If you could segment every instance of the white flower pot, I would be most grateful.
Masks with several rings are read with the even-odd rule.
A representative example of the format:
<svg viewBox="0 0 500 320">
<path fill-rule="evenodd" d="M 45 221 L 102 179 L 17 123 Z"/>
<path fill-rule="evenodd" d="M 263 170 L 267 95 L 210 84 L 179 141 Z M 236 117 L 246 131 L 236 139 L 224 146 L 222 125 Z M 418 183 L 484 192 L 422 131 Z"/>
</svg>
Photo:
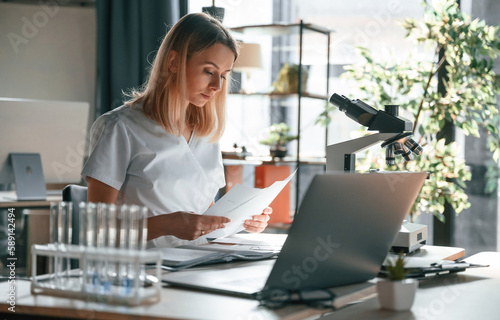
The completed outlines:
<svg viewBox="0 0 500 320">
<path fill-rule="evenodd" d="M 410 310 L 413 303 L 416 291 L 418 287 L 418 281 L 414 279 L 404 279 L 406 280 L 398 281 L 382 280 L 377 282 L 376 285 L 378 294 L 378 298 L 381 308 L 398 311 Z"/>
</svg>

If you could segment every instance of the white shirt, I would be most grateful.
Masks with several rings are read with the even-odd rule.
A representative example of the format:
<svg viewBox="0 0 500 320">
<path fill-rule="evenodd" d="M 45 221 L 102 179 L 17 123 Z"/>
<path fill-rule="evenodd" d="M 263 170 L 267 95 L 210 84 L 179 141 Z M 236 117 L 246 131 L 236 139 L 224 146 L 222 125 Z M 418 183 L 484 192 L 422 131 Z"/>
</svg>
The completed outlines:
<svg viewBox="0 0 500 320">
<path fill-rule="evenodd" d="M 153 120 L 146 117 L 140 108 L 136 107 L 121 106 L 99 117 L 92 126 L 90 134 L 90 155 L 82 171 L 82 177 L 86 180 L 91 177 L 119 190 L 117 204 L 136 204 L 148 207 L 151 215 L 155 215 L 183 211 L 201 214 L 206 211 L 214 199 L 219 189 L 225 185 L 221 151 L 218 143 L 210 143 L 208 137 L 198 137 L 193 133 L 188 143 L 182 135 L 178 136 L 169 133 Z M 155 246 L 169 247 L 187 244 L 198 244 L 206 240 L 186 241 L 173 236 L 164 236 L 148 242 L 148 247 Z"/>
</svg>

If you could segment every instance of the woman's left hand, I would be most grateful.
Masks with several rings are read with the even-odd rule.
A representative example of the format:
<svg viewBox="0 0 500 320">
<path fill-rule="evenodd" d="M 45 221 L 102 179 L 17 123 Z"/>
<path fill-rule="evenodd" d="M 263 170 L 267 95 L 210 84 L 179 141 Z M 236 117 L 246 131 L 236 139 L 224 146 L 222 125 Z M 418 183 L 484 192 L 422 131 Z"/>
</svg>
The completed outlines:
<svg viewBox="0 0 500 320">
<path fill-rule="evenodd" d="M 266 207 L 261 215 L 254 215 L 251 220 L 245 220 L 244 227 L 245 227 L 245 231 L 249 232 L 258 233 L 263 231 L 267 226 L 267 222 L 268 222 L 270 218 L 269 216 L 272 212 L 272 208 L 270 207 Z"/>
</svg>

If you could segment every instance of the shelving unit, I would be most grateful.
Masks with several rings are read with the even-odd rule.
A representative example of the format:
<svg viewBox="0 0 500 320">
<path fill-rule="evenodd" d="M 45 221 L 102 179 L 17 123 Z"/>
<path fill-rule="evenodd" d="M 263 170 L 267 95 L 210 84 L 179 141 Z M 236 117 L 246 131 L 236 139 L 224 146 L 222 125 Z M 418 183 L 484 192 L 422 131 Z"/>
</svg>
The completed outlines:
<svg viewBox="0 0 500 320">
<path fill-rule="evenodd" d="M 257 93 L 233 93 L 238 95 L 263 96 L 267 96 L 271 99 L 296 99 L 297 103 L 297 147 L 295 159 L 297 170 L 295 178 L 295 213 L 298 208 L 301 196 L 300 191 L 300 170 L 301 164 L 306 162 L 301 157 L 301 131 L 302 99 L 315 99 L 327 102 L 329 95 L 330 59 L 330 44 L 331 30 L 327 28 L 313 24 L 305 23 L 301 20 L 299 24 L 283 24 L 253 25 L 230 28 L 234 33 L 244 35 L 257 35 L 279 37 L 297 35 L 299 39 L 297 48 L 298 52 L 298 62 L 292 61 L 285 61 L 298 64 L 298 93 L 271 93 L 267 92 Z M 303 45 L 304 37 L 309 33 L 317 33 L 325 36 L 326 70 L 324 94 L 310 93 L 304 90 L 302 80 L 304 72 L 303 55 L 304 54 Z M 325 151 L 327 143 L 328 130 L 326 127 L 325 132 Z M 272 65 L 280 62 L 272 61 Z M 282 47 L 277 50 L 284 50 Z"/>
</svg>

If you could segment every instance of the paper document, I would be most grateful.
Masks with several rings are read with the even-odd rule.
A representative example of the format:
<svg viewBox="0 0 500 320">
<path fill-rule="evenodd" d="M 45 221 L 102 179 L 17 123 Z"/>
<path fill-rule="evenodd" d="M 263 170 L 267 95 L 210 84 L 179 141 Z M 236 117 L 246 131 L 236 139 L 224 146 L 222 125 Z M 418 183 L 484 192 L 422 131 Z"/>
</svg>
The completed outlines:
<svg viewBox="0 0 500 320">
<path fill-rule="evenodd" d="M 159 248 L 160 252 L 161 252 L 162 264 L 169 271 L 177 271 L 196 266 L 217 263 L 225 263 L 233 261 L 248 260 L 252 261 L 273 258 L 279 253 L 279 251 L 265 250 L 257 250 L 248 245 L 232 245 L 232 246 L 217 244 L 209 244 L 211 245 L 191 246 L 184 246 L 173 248 Z"/>
<path fill-rule="evenodd" d="M 245 220 L 250 219 L 254 215 L 260 214 L 274 199 L 292 178 L 296 170 L 288 177 L 282 181 L 276 181 L 269 187 L 261 189 L 249 187 L 237 184 L 227 193 L 206 211 L 204 215 L 224 216 L 230 218 L 231 222 L 227 224 L 225 228 L 216 230 L 206 235 L 206 238 L 212 239 L 221 238 L 238 232 L 244 230 L 243 224 Z"/>
<path fill-rule="evenodd" d="M 279 252 L 281 249 L 287 237 L 287 234 L 275 234 L 255 233 L 251 233 L 245 234 L 243 233 L 216 239 L 211 242 L 213 246 L 213 244 L 223 244 L 227 247 L 235 248 L 239 248 L 239 250 L 246 250 L 269 251 Z"/>
<path fill-rule="evenodd" d="M 189 265 L 195 263 L 209 261 L 212 259 L 220 257 L 224 255 L 224 253 L 211 251 L 194 250 L 185 248 L 159 248 L 160 252 L 161 252 L 162 262 L 163 265 L 172 266 L 178 267 L 179 266 Z"/>
<path fill-rule="evenodd" d="M 286 234 L 281 234 L 259 233 L 242 233 L 244 234 L 239 234 L 215 240 L 211 242 L 217 243 L 230 244 L 260 245 L 266 245 L 283 246 L 284 242 L 285 242 L 288 235 Z"/>
</svg>

